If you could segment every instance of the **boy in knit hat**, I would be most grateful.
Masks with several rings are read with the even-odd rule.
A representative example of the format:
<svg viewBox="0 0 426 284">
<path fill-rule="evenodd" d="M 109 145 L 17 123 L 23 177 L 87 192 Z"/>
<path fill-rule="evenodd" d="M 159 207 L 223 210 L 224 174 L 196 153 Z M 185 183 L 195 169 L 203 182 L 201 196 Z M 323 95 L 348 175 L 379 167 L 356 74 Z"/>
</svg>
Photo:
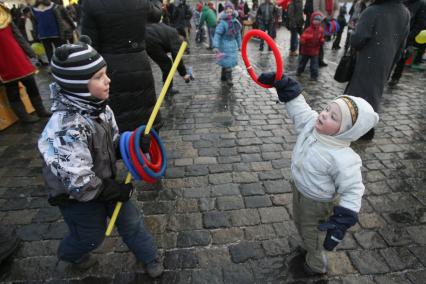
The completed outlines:
<svg viewBox="0 0 426 284">
<path fill-rule="evenodd" d="M 116 202 L 124 202 L 116 223 L 117 229 L 123 240 L 139 261 L 145 263 L 148 274 L 152 277 L 159 277 L 164 269 L 159 260 L 154 239 L 145 227 L 140 210 L 129 200 L 133 191 L 132 184 L 119 183 L 115 180 L 116 174 L 117 146 L 119 139 L 119 131 L 112 111 L 106 104 L 109 94 L 109 79 L 106 73 L 106 61 L 89 44 L 90 39 L 84 37 L 87 43 L 69 44 L 57 48 L 51 62 L 52 74 L 56 82 L 50 85 L 53 114 L 38 140 L 38 148 L 44 160 L 43 167 L 43 175 L 50 205 L 58 206 L 65 221 L 69 228 L 69 235 L 64 238 L 59 245 L 58 254 L 59 259 L 73 264 L 73 266 L 82 269 L 87 269 L 96 264 L 96 259 L 90 255 L 91 251 L 97 248 L 103 241 L 107 223 L 107 217 L 112 215 Z"/>
<path fill-rule="evenodd" d="M 298 82 L 284 75 L 280 81 L 274 81 L 275 73 L 262 73 L 258 80 L 264 84 L 275 85 L 280 102 L 285 102 L 287 112 L 293 121 L 298 137 L 292 155 L 291 169 L 294 183 L 293 192 L 293 215 L 294 221 L 303 242 L 303 252 L 305 256 L 304 270 L 309 275 L 323 274 L 327 272 L 327 258 L 326 251 L 332 251 L 344 237 L 346 231 L 357 222 L 364 189 L 361 173 L 362 160 L 350 147 L 350 143 L 357 140 L 378 123 L 379 118 L 369 103 L 361 98 L 350 96 L 340 96 L 330 102 L 320 114 L 312 110 L 306 102 Z"/>
</svg>

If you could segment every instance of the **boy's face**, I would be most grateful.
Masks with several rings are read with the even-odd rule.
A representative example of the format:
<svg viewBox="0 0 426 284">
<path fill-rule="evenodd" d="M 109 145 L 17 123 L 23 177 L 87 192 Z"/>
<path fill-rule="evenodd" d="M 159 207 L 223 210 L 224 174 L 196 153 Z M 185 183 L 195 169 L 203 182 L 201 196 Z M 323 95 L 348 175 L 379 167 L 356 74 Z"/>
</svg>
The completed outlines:
<svg viewBox="0 0 426 284">
<path fill-rule="evenodd" d="M 106 73 L 107 68 L 105 66 L 92 76 L 88 83 L 88 87 L 89 91 L 93 97 L 94 97 L 101 100 L 105 100 L 109 98 L 109 84 L 111 80 L 109 78 Z"/>
<path fill-rule="evenodd" d="M 331 136 L 337 134 L 340 128 L 342 116 L 341 111 L 339 107 L 336 103 L 332 103 L 328 105 L 327 106 L 319 115 L 316 122 L 315 127 L 318 133 Z"/>
<path fill-rule="evenodd" d="M 225 13 L 229 16 L 231 16 L 233 13 L 233 9 L 228 7 L 227 7 L 225 11 Z"/>
</svg>

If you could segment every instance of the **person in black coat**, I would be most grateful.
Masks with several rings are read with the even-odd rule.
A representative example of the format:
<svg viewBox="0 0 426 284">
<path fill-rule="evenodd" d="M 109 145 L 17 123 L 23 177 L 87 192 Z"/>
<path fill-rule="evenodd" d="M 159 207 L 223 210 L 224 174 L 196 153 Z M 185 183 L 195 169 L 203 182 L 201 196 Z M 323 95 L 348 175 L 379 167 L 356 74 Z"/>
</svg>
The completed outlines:
<svg viewBox="0 0 426 284">
<path fill-rule="evenodd" d="M 396 65 L 393 74 L 389 83 L 390 86 L 394 86 L 398 84 L 400 78 L 401 78 L 405 63 L 407 59 L 413 51 L 413 47 L 422 47 L 415 42 L 415 38 L 422 30 L 426 29 L 426 0 L 407 0 L 403 2 L 407 7 L 410 12 L 411 19 L 410 20 L 410 30 L 409 34 L 407 38 L 406 47 L 403 55 Z"/>
<path fill-rule="evenodd" d="M 172 21 L 171 19 L 172 24 L 183 38 L 185 41 L 189 41 L 187 39 L 187 35 L 186 31 L 188 20 L 189 22 L 192 17 L 192 13 L 190 7 L 186 4 L 186 0 L 176 0 L 173 8 L 172 15 L 171 13 Z M 189 47 L 187 47 L 186 52 L 189 53 Z"/>
<path fill-rule="evenodd" d="M 110 99 L 109 104 L 115 114 L 118 126 L 121 132 L 126 131 L 132 131 L 139 126 L 147 123 L 157 100 L 156 95 L 154 81 L 150 64 L 145 47 L 145 35 L 146 25 L 149 15 L 161 16 L 161 0 L 128 0 L 124 1 L 106 0 L 91 0 L 83 2 L 82 11 L 82 34 L 89 36 L 92 40 L 92 45 L 104 58 L 108 65 L 108 75 L 112 81 L 110 85 Z M 159 112 L 153 126 L 158 130 L 162 125 L 161 116 Z"/>
<path fill-rule="evenodd" d="M 398 0 L 376 0 L 363 11 L 356 26 L 354 31 L 351 36 L 351 46 L 356 52 L 356 62 L 352 76 L 345 90 L 345 94 L 351 95 L 364 98 L 373 108 L 377 113 L 378 111 L 381 97 L 393 65 L 399 58 L 409 32 L 409 28 L 410 14 L 406 7 Z M 368 141 L 374 137 L 374 128 L 361 138 Z"/>
<path fill-rule="evenodd" d="M 182 43 L 177 31 L 173 28 L 163 23 L 157 22 L 161 19 L 157 19 L 149 19 L 153 22 L 149 22 L 146 27 L 146 50 L 151 59 L 158 64 L 162 72 L 163 83 L 165 82 L 173 64 L 172 61 L 167 54 L 170 52 L 174 61 Z M 186 68 L 182 59 L 179 64 L 177 69 L 181 77 L 182 76 L 186 83 L 189 83 L 191 77 L 187 73 Z M 179 92 L 173 89 L 173 80 L 169 87 L 169 94 L 175 94 Z"/>
</svg>

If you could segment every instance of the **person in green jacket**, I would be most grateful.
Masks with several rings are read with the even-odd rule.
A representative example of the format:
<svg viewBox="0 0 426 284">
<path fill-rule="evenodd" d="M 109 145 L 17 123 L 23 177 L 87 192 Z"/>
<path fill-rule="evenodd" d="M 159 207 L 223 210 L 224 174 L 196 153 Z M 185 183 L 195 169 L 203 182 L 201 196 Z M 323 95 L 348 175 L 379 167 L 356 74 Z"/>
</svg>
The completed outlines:
<svg viewBox="0 0 426 284">
<path fill-rule="evenodd" d="M 206 5 L 204 5 L 202 11 L 200 19 L 199 28 L 201 29 L 205 21 L 207 26 L 209 37 L 209 49 L 212 49 L 212 43 L 215 32 L 216 25 L 217 21 L 215 12 Z"/>
</svg>

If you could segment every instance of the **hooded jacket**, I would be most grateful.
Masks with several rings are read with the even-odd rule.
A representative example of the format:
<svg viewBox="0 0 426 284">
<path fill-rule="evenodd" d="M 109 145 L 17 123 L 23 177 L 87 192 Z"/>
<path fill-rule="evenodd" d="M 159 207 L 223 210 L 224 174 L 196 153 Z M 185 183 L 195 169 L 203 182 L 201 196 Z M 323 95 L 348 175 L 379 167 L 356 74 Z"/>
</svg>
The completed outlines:
<svg viewBox="0 0 426 284">
<path fill-rule="evenodd" d="M 217 62 L 221 67 L 226 68 L 230 68 L 235 67 L 238 63 L 238 50 L 240 49 L 242 40 L 241 37 L 241 29 L 242 27 L 240 23 L 237 19 L 237 14 L 235 11 L 232 16 L 232 19 L 228 19 L 226 13 L 223 13 L 219 22 L 216 28 L 215 33 L 213 40 L 213 47 L 219 49 L 221 53 L 224 53 L 224 57 Z M 231 30 L 230 24 L 233 28 Z"/>
<path fill-rule="evenodd" d="M 54 82 L 51 86 L 52 110 L 53 114 L 44 129 L 38 141 L 38 148 L 44 161 L 43 166 L 43 176 L 50 201 L 55 198 L 70 199 L 85 202 L 95 199 L 103 189 L 103 179 L 115 177 L 116 173 L 116 148 L 119 138 L 118 128 L 112 111 L 108 106 L 99 114 L 90 113 L 89 107 L 86 111 L 82 105 L 77 106 L 61 94 L 58 86 Z"/>
<path fill-rule="evenodd" d="M 301 43 L 300 53 L 301 55 L 310 56 L 318 56 L 319 54 L 321 45 L 324 44 L 324 28 L 320 25 L 314 25 L 313 22 L 314 17 L 321 14 L 317 12 L 313 12 L 311 16 L 310 21 L 310 25 L 303 33 L 300 38 L 300 45 Z"/>
<path fill-rule="evenodd" d="M 207 26 L 211 28 L 216 26 L 217 20 L 214 11 L 207 6 L 203 6 L 199 25 L 201 28 L 205 21 L 206 22 Z"/>
<path fill-rule="evenodd" d="M 315 200 L 325 202 L 333 200 L 338 195 L 340 196 L 339 205 L 352 211 L 359 212 L 361 205 L 361 201 L 364 190 L 361 173 L 362 162 L 360 157 L 349 146 L 352 141 L 356 141 L 378 122 L 378 116 L 373 109 L 365 100 L 355 97 L 350 97 L 356 104 L 358 108 L 358 117 L 354 125 L 348 130 L 335 136 L 326 136 L 327 139 L 321 138 L 326 135 L 318 135 L 314 130 L 316 121 L 319 114 L 311 109 L 304 99 L 303 95 L 300 95 L 286 104 L 286 108 L 289 115 L 293 121 L 298 137 L 293 151 L 292 158 L 291 169 L 294 182 L 298 190 L 306 197 Z"/>
</svg>

